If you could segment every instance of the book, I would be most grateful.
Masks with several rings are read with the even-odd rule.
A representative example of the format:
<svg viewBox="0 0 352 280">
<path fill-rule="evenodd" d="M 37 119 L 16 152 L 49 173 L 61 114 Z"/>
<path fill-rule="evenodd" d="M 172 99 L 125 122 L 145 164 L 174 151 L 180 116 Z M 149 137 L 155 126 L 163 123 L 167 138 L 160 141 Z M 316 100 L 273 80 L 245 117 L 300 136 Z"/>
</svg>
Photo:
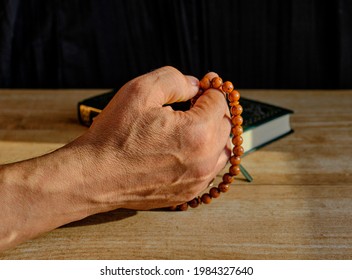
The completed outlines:
<svg viewBox="0 0 352 280">
<path fill-rule="evenodd" d="M 243 117 L 243 146 L 245 154 L 247 154 L 256 150 L 293 132 L 290 121 L 290 117 L 293 113 L 292 110 L 266 103 L 246 98 L 241 98 L 240 102 L 243 109 L 242 117 Z"/>
<path fill-rule="evenodd" d="M 266 103 L 241 97 L 240 102 L 243 109 L 242 117 L 243 117 L 243 146 L 245 153 L 245 155 L 258 149 L 289 134 L 293 132 L 290 122 L 290 117 L 293 112 L 292 110 Z M 78 116 L 80 123 L 86 126 L 90 126 L 94 119 L 105 107 L 113 97 L 117 91 L 115 88 L 114 90 L 80 101 L 77 106 Z M 190 102 L 179 102 L 171 105 L 174 110 L 186 110 L 190 108 Z"/>
</svg>

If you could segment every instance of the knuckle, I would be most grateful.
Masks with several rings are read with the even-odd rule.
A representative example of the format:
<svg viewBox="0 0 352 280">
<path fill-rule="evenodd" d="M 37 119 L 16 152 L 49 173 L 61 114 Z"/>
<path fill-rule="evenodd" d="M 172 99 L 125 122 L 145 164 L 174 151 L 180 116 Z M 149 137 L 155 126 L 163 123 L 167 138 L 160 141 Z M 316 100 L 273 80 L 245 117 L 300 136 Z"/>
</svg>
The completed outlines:
<svg viewBox="0 0 352 280">
<path fill-rule="evenodd" d="M 186 79 L 184 75 L 177 69 L 171 66 L 164 66 L 164 67 L 157 69 L 152 72 L 150 72 L 149 78 L 155 83 L 161 80 L 165 82 L 169 82 L 169 83 L 182 85 L 185 83 Z"/>
<path fill-rule="evenodd" d="M 180 73 L 177 69 L 171 66 L 166 66 L 162 67 L 156 70 L 158 73 L 159 71 L 162 72 L 176 73 Z"/>
<path fill-rule="evenodd" d="M 158 80 L 161 78 L 165 76 L 177 76 L 182 75 L 180 71 L 175 68 L 171 66 L 164 66 L 164 67 L 157 69 L 153 71 L 146 75 L 146 76 L 151 78 L 154 80 Z"/>
<path fill-rule="evenodd" d="M 129 96 L 134 96 L 138 95 L 139 96 L 141 92 L 142 92 L 146 85 L 145 82 L 145 77 L 144 79 L 143 75 L 132 80 L 125 84 L 123 88 L 126 93 L 127 91 Z M 132 101 L 135 99 L 131 98 Z"/>
</svg>

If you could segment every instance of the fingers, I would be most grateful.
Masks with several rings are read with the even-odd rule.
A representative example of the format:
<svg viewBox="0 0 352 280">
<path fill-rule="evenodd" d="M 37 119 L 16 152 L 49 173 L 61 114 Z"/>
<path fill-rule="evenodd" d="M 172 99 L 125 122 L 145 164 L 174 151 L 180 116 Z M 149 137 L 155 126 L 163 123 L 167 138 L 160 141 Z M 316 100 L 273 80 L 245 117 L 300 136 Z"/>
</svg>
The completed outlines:
<svg viewBox="0 0 352 280">
<path fill-rule="evenodd" d="M 214 72 L 209 72 L 203 77 L 206 78 L 207 78 L 211 81 L 214 77 L 218 77 L 218 74 Z"/>
<path fill-rule="evenodd" d="M 177 70 L 173 68 L 169 67 L 164 67 L 154 73 L 158 82 L 159 90 L 157 96 L 154 97 L 156 102 L 160 105 L 170 104 L 178 102 L 186 101 L 190 99 L 196 95 L 199 89 L 199 83 L 198 79 L 192 76 L 186 76 Z"/>
<path fill-rule="evenodd" d="M 213 174 L 212 174 L 214 178 L 222 171 L 228 162 L 231 156 L 231 141 L 230 137 L 227 137 L 227 140 L 225 146 L 226 147 L 222 146 L 222 149 L 219 151 L 216 163 L 214 169 Z"/>
<path fill-rule="evenodd" d="M 147 103 L 156 105 L 160 107 L 166 104 L 169 104 L 177 102 L 186 101 L 190 99 L 196 95 L 199 89 L 199 83 L 198 79 L 192 76 L 186 76 L 173 67 L 167 66 L 144 75 L 132 81 L 132 82 L 137 83 L 137 88 L 141 89 L 141 84 L 145 90 L 140 90 L 139 91 L 140 95 L 144 95 L 145 99 Z"/>
<path fill-rule="evenodd" d="M 207 146 L 203 146 L 204 151 L 209 155 L 209 162 L 212 162 L 213 166 L 210 176 L 215 177 L 224 168 L 231 155 L 231 141 L 230 137 L 231 123 L 230 115 L 226 100 L 221 92 L 217 90 L 211 89 L 208 90 L 198 99 L 193 108 L 186 112 L 194 115 L 195 122 L 200 122 L 204 125 L 200 126 L 206 130 L 206 134 L 211 135 L 210 140 L 207 144 Z"/>
<path fill-rule="evenodd" d="M 219 121 L 225 117 L 230 118 L 230 114 L 227 103 L 225 99 L 223 94 L 218 90 L 214 89 L 209 89 L 202 94 L 194 105 L 189 111 L 188 110 L 189 114 L 195 115 L 199 118 L 208 120 L 211 119 L 217 121 Z"/>
<path fill-rule="evenodd" d="M 215 174 L 217 174 L 225 167 L 229 160 L 231 156 L 231 141 L 229 137 L 226 146 L 222 151 L 219 156 L 218 160 L 214 169 Z"/>
<path fill-rule="evenodd" d="M 231 144 L 230 139 L 229 139 L 225 148 L 220 153 L 213 171 L 211 175 L 211 178 L 215 178 L 226 166 L 228 162 L 231 155 Z M 205 183 L 200 190 L 200 193 L 207 189 L 209 185 L 208 183 Z"/>
</svg>

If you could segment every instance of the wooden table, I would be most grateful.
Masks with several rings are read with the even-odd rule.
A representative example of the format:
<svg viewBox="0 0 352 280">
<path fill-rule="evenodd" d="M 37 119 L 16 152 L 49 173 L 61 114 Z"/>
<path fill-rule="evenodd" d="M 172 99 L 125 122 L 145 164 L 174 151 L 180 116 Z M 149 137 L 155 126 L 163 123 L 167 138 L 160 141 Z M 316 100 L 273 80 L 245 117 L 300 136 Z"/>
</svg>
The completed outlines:
<svg viewBox="0 0 352 280">
<path fill-rule="evenodd" d="M 243 96 L 287 107 L 296 111 L 291 120 L 294 133 L 245 157 L 242 162 L 254 178 L 253 183 L 246 183 L 241 176 L 230 192 L 208 206 L 184 212 L 142 211 L 120 210 L 93 216 L 66 226 L 0 254 L 0 259 L 352 259 L 352 91 L 304 91 L 242 90 Z M 12 162 L 46 153 L 63 145 L 83 133 L 87 129 L 77 124 L 76 103 L 82 99 L 103 92 L 103 90 L 0 90 L 0 163 Z"/>
</svg>

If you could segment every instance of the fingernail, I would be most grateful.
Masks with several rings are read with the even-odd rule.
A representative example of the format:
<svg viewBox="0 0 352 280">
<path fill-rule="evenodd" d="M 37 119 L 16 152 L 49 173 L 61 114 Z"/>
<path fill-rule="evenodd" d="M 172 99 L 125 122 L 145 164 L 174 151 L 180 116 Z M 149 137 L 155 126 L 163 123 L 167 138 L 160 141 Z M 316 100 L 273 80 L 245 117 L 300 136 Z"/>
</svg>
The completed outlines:
<svg viewBox="0 0 352 280">
<path fill-rule="evenodd" d="M 199 81 L 196 77 L 192 76 L 186 76 L 189 80 L 193 86 L 198 87 L 199 87 Z"/>
</svg>

